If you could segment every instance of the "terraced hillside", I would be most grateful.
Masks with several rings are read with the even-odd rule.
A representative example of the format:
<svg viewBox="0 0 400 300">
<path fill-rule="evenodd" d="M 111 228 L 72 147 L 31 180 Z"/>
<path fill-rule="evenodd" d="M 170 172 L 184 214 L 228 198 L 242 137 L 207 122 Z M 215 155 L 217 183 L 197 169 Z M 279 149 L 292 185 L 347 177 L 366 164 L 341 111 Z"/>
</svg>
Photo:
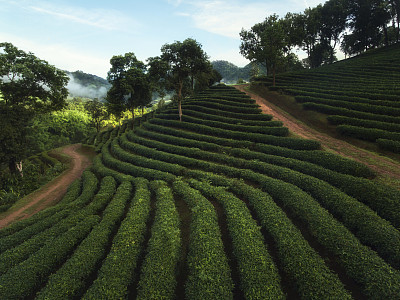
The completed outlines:
<svg viewBox="0 0 400 300">
<path fill-rule="evenodd" d="M 73 183 L 63 200 L 57 205 L 0 231 L 0 295 L 6 299 L 25 298 L 50 299 L 185 299 L 367 299 L 395 299 L 400 293 L 400 191 L 369 181 L 374 174 L 363 165 L 320 150 L 316 141 L 293 138 L 282 123 L 262 114 L 252 99 L 232 88 L 219 86 L 183 102 L 183 122 L 178 122 L 177 107 L 168 107 L 152 115 L 133 130 L 127 125 L 106 132 L 91 140 L 100 153 L 95 159 L 91 171 L 86 171 L 81 180 Z"/>
<path fill-rule="evenodd" d="M 381 148 L 395 152 L 400 153 L 400 44 L 386 48 L 375 50 L 351 59 L 314 69 L 301 72 L 286 73 L 277 76 L 276 80 L 277 84 L 276 89 L 282 90 L 286 93 L 294 95 L 297 101 L 303 104 L 303 108 L 318 111 L 329 115 L 327 120 L 332 124 L 337 125 L 337 129 L 341 134 L 377 143 Z M 272 86 L 272 79 L 268 79 L 267 85 Z"/>
</svg>

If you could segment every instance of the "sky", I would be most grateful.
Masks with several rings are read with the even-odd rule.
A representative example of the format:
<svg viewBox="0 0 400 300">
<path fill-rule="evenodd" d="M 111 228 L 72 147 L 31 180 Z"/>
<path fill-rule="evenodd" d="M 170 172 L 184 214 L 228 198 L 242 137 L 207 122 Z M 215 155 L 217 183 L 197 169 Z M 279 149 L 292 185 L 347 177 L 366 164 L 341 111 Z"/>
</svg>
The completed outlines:
<svg viewBox="0 0 400 300">
<path fill-rule="evenodd" d="M 160 49 L 163 45 L 192 38 L 199 42 L 212 61 L 217 60 L 227 60 L 242 68 L 249 62 L 239 53 L 240 39 L 239 34 L 242 28 L 248 30 L 255 24 L 261 22 L 268 16 L 275 13 L 282 17 L 288 12 L 301 12 L 308 7 L 313 7 L 326 1 L 320 0 L 199 0 L 158 0 L 154 1 L 88 0 L 84 1 L 72 0 L 0 0 L 0 42 L 10 42 L 20 49 L 32 53 L 60 69 L 71 71 L 79 70 L 105 78 L 110 67 L 109 60 L 115 55 L 121 55 L 132 51 L 140 61 L 146 62 L 147 58 L 160 55 Z"/>
</svg>

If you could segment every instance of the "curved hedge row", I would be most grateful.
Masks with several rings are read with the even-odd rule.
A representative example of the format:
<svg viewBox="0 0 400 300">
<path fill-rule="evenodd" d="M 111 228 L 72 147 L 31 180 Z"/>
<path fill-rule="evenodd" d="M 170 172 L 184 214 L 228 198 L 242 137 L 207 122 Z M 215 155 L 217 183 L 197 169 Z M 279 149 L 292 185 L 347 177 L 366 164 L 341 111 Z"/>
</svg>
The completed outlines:
<svg viewBox="0 0 400 300">
<path fill-rule="evenodd" d="M 159 181 L 154 181 L 150 185 L 156 195 L 156 210 L 154 222 L 151 231 L 151 236 L 149 242 L 145 259 L 141 271 L 140 280 L 138 284 L 138 288 L 137 299 L 173 299 L 177 282 L 176 279 L 176 270 L 180 255 L 181 244 L 179 216 L 175 205 L 172 193 L 170 189 L 165 182 Z"/>
<path fill-rule="evenodd" d="M 51 273 L 56 271 L 57 267 L 67 259 L 73 249 L 88 235 L 91 230 L 99 221 L 100 217 L 91 215 L 87 217 L 80 223 L 55 239 L 55 240 L 41 248 L 26 260 L 16 266 L 0 277 L 0 294 L 5 299 L 18 299 L 32 297 L 40 287 L 44 284 Z"/>
<path fill-rule="evenodd" d="M 272 121 L 266 122 L 261 126 L 252 126 L 237 124 L 226 123 L 219 121 L 208 120 L 204 120 L 200 118 L 193 117 L 186 115 L 182 115 L 182 121 L 194 124 L 204 125 L 227 130 L 238 131 L 249 133 L 271 134 L 272 135 L 287 136 L 289 133 L 289 131 L 286 127 L 282 127 L 282 122 L 278 122 Z M 158 114 L 157 118 L 161 119 L 172 120 L 176 120 L 178 119 L 176 115 Z M 282 131 L 281 135 L 276 133 Z"/>
<path fill-rule="evenodd" d="M 306 241 L 299 230 L 293 224 L 284 212 L 279 208 L 268 194 L 246 184 L 242 180 L 228 179 L 215 175 L 209 177 L 205 172 L 200 176 L 205 176 L 215 184 L 226 186 L 235 194 L 249 202 L 249 203 L 254 210 L 262 226 L 272 237 L 276 245 L 278 252 L 278 258 L 283 267 L 285 272 L 291 279 L 290 284 L 295 286 L 298 294 L 301 298 L 306 299 L 317 298 L 315 299 L 331 298 L 350 299 L 350 296 L 337 276 L 326 266 L 324 261 Z"/>
<path fill-rule="evenodd" d="M 375 141 L 378 139 L 385 139 L 389 140 L 400 141 L 400 133 L 396 132 L 392 132 L 384 130 L 373 128 L 367 128 L 358 126 L 348 125 L 340 125 L 335 128 L 340 134 L 361 139 L 371 141 Z"/>
<path fill-rule="evenodd" d="M 36 296 L 37 299 L 54 299 L 73 298 L 79 296 L 83 293 L 90 275 L 96 270 L 96 265 L 104 258 L 107 247 L 119 221 L 123 216 L 126 205 L 131 195 L 132 187 L 131 182 L 123 182 L 117 189 L 115 194 L 102 213 L 102 219 L 93 229 L 77 248 L 72 255 L 62 266 L 59 270 L 50 276 L 46 284 Z"/>
<path fill-rule="evenodd" d="M 247 114 L 242 113 L 238 112 L 232 112 L 224 110 L 223 106 L 216 108 L 207 107 L 199 105 L 191 104 L 185 104 L 184 108 L 189 110 L 193 110 L 204 113 L 208 114 L 233 118 L 236 118 L 240 120 L 266 121 L 270 121 L 273 117 L 270 115 L 264 114 L 260 114 L 258 111 L 253 113 Z"/>
<path fill-rule="evenodd" d="M 244 169 L 241 173 L 241 178 L 258 182 L 263 190 L 268 193 L 285 208 L 289 210 L 294 217 L 306 224 L 308 230 L 318 241 L 323 246 L 333 255 L 337 257 L 337 261 L 344 269 L 347 275 L 361 285 L 366 296 L 379 299 L 384 298 L 389 299 L 395 297 L 400 293 L 400 272 L 391 267 L 373 251 L 368 247 L 361 244 L 358 239 L 336 220 L 309 195 L 297 187 L 279 180 L 252 173 Z"/>
<path fill-rule="evenodd" d="M 135 193 L 132 202 L 125 218 L 121 223 L 121 225 L 112 242 L 111 250 L 103 262 L 95 280 L 83 297 L 83 299 L 123 299 L 128 297 L 128 288 L 134 276 L 133 273 L 136 267 L 141 253 L 144 247 L 144 238 L 146 231 L 150 210 L 150 192 L 148 188 L 148 180 L 141 178 L 134 178 Z"/>
<path fill-rule="evenodd" d="M 81 207 L 91 200 L 95 193 L 97 189 L 98 181 L 94 174 L 86 170 L 83 175 L 83 189 L 81 195 L 72 202 L 65 206 L 57 206 L 53 209 L 50 208 L 53 213 L 45 218 L 41 219 L 36 218 L 36 222 L 29 226 L 27 226 L 15 233 L 11 235 L 6 236 L 0 239 L 0 253 L 6 250 L 16 246 L 32 236 L 41 232 L 46 229 L 50 227 L 55 223 L 66 217 L 70 211 L 65 208 L 69 208 L 73 210 Z M 22 224 L 26 224 L 25 222 Z"/>
<path fill-rule="evenodd" d="M 400 124 L 400 118 L 391 116 L 372 114 L 374 113 L 362 112 L 341 107 L 337 107 L 329 105 L 310 102 L 306 102 L 302 104 L 304 109 L 314 110 L 319 112 L 328 114 L 345 116 L 352 117 L 360 119 L 372 120 Z"/>
<path fill-rule="evenodd" d="M 362 127 L 369 128 L 374 128 L 393 132 L 397 132 L 400 133 L 400 124 L 391 123 L 378 121 L 361 119 L 335 115 L 332 115 L 327 117 L 327 119 L 331 124 L 336 125 L 340 125 L 342 124 Z"/>
<path fill-rule="evenodd" d="M 185 294 L 188 299 L 213 299 L 217 300 L 222 299 L 232 299 L 233 283 L 231 277 L 231 271 L 228 263 L 228 259 L 224 251 L 224 246 L 222 241 L 216 213 L 212 204 L 196 190 L 191 188 L 187 184 L 179 180 L 174 182 L 173 187 L 173 191 L 187 202 L 191 210 L 190 238 L 189 245 L 189 250 L 187 258 L 187 263 L 189 271 L 188 278 L 185 285 Z"/>
<path fill-rule="evenodd" d="M 137 136 L 162 142 L 182 146 L 188 148 L 195 148 L 207 151 L 222 153 L 227 153 L 236 156 L 236 152 L 243 153 L 243 157 L 250 157 L 247 155 L 255 155 L 255 159 L 259 153 L 272 155 L 286 158 L 290 158 L 311 163 L 337 172 L 359 177 L 374 177 L 375 175 L 371 169 L 364 165 L 355 161 L 330 153 L 318 150 L 294 150 L 277 146 L 262 144 L 252 145 L 243 141 L 237 141 L 236 146 L 242 148 L 234 148 L 234 143 L 219 145 L 220 141 L 218 138 L 210 138 L 205 142 L 199 141 L 197 133 L 192 134 L 169 129 L 168 134 L 159 133 L 155 131 L 150 131 L 139 128 L 132 132 L 128 132 L 127 137 L 132 141 Z M 248 146 L 252 150 L 246 149 Z M 177 136 L 171 135 L 176 134 Z"/>
<path fill-rule="evenodd" d="M 382 149 L 389 150 L 396 153 L 400 153 L 400 141 L 396 141 L 379 138 L 377 141 L 378 144 Z"/>
<path fill-rule="evenodd" d="M 183 103 L 188 104 L 193 104 L 200 105 L 208 107 L 210 103 L 225 106 L 227 106 L 229 112 L 233 107 L 244 109 L 244 113 L 247 110 L 251 111 L 259 108 L 259 105 L 255 103 L 255 101 L 247 98 L 243 103 L 240 98 L 236 100 L 235 98 L 231 99 L 228 97 L 224 99 L 222 99 L 218 97 L 193 97 L 184 101 Z M 250 101 L 245 101 L 247 100 L 252 100 Z M 239 112 L 237 111 L 232 111 L 235 112 Z"/>
<path fill-rule="evenodd" d="M 182 116 L 189 116 L 205 120 L 217 121 L 230 124 L 250 126 L 263 126 L 276 127 L 283 126 L 283 122 L 279 121 L 253 120 L 245 120 L 243 119 L 239 120 L 236 118 L 234 118 L 223 116 L 214 115 L 197 111 L 195 110 L 185 109 L 185 114 Z M 165 111 L 165 113 L 171 113 L 171 111 Z M 158 118 L 159 114 L 157 114 Z"/>
<path fill-rule="evenodd" d="M 400 108 L 400 103 L 397 101 L 375 100 L 373 100 L 366 98 L 355 97 L 346 95 L 334 95 L 327 93 L 319 92 L 315 92 L 305 91 L 293 89 L 287 89 L 289 90 L 285 90 L 285 92 L 296 95 L 303 96 L 307 96 L 315 98 L 322 98 L 326 99 L 346 101 L 351 102 L 371 104 L 375 105 L 392 107 L 399 108 Z"/>
<path fill-rule="evenodd" d="M 228 138 L 241 141 L 243 140 L 255 143 L 261 143 L 274 145 L 299 150 L 315 150 L 320 148 L 320 143 L 316 141 L 288 137 L 282 136 L 287 134 L 287 128 L 278 128 L 274 129 L 275 135 L 271 135 L 252 133 L 246 133 L 215 128 L 208 126 L 184 122 L 156 119 L 152 119 L 149 124 L 152 125 L 158 125 L 163 128 L 169 126 L 193 131 L 197 133 L 205 135 L 205 140 L 210 139 L 207 135 L 215 136 L 226 139 Z M 147 125 L 143 128 L 152 128 L 146 124 Z M 169 130 L 161 129 L 162 130 L 168 131 Z"/>
<path fill-rule="evenodd" d="M 103 147 L 102 152 L 102 161 L 105 166 L 125 175 L 129 175 L 135 177 L 145 177 L 146 179 L 153 180 L 162 179 L 168 182 L 171 182 L 175 180 L 175 176 L 169 173 L 157 170 L 147 168 L 134 165 L 130 163 L 123 162 L 113 157 L 110 153 L 107 144 L 107 146 Z M 127 177 L 123 177 L 120 179 L 124 179 Z"/>
<path fill-rule="evenodd" d="M 396 267 L 400 267 L 400 233 L 386 221 L 380 218 L 366 206 L 360 203 L 342 192 L 316 177 L 312 177 L 286 168 L 259 161 L 252 161 L 234 158 L 228 156 L 201 151 L 186 149 L 173 145 L 163 144 L 159 142 L 151 144 L 158 149 L 163 149 L 169 152 L 179 152 L 180 155 L 170 154 L 136 144 L 130 143 L 125 140 L 124 145 L 142 149 L 140 154 L 145 156 L 149 155 L 154 158 L 161 160 L 167 159 L 174 160 L 187 167 L 194 167 L 209 171 L 220 172 L 229 176 L 240 177 L 240 168 L 244 168 L 252 170 L 256 172 L 260 172 L 259 176 L 268 176 L 292 183 L 309 193 L 336 216 L 365 243 L 372 246 L 386 259 Z M 309 172 L 313 173 L 313 175 L 320 175 L 329 180 L 333 178 L 338 182 L 349 184 L 352 179 L 348 176 L 326 171 L 322 168 L 309 168 Z M 219 165 L 199 160 L 199 158 L 216 161 L 225 165 Z M 397 199 L 397 207 L 392 208 L 395 213 L 400 216 L 399 204 Z M 286 166 L 296 166 L 295 162 Z M 393 198 L 393 203 L 396 203 L 396 198 Z M 283 165 L 286 161 L 282 160 Z M 384 203 L 387 208 L 388 204 Z M 189 157 L 193 157 L 190 161 Z M 232 166 L 228 167 L 224 164 Z M 382 214 L 382 210 L 378 211 Z"/>
<path fill-rule="evenodd" d="M 230 102 L 221 100 L 225 103 L 221 104 L 217 102 L 211 101 L 205 101 L 193 102 L 197 104 L 192 104 L 192 102 L 188 102 L 183 101 L 182 106 L 183 111 L 186 106 L 191 107 L 192 105 L 201 106 L 209 108 L 222 110 L 226 112 L 234 113 L 239 114 L 247 114 L 251 115 L 254 114 L 258 115 L 261 113 L 261 109 L 256 105 L 258 107 L 249 107 L 249 105 L 241 106 L 225 104 L 228 103 Z"/>
<path fill-rule="evenodd" d="M 115 190 L 115 180 L 111 177 L 106 177 L 102 180 L 99 192 L 94 197 L 92 202 L 87 206 L 81 210 L 76 214 L 73 210 L 64 209 L 68 216 L 52 226 L 48 229 L 40 232 L 17 246 L 10 249 L 0 254 L 0 274 L 2 274 L 12 267 L 20 263 L 44 245 L 50 242 L 58 236 L 71 228 L 84 219 L 86 216 L 97 213 L 108 201 L 112 196 Z"/>
<path fill-rule="evenodd" d="M 296 101 L 303 103 L 307 102 L 308 103 L 315 103 L 324 104 L 336 107 L 345 108 L 352 110 L 356 110 L 357 111 L 390 116 L 399 117 L 400 115 L 400 108 L 398 108 L 383 106 L 374 105 L 369 103 L 361 103 L 346 101 L 337 100 L 321 98 L 317 98 L 308 96 L 295 96 Z"/>
<path fill-rule="evenodd" d="M 240 286 L 246 299 L 284 299 L 284 295 L 281 289 L 280 282 L 280 277 L 273 261 L 267 250 L 263 237 L 257 224 L 250 213 L 244 202 L 225 190 L 224 188 L 211 186 L 207 183 L 194 180 L 189 180 L 190 185 L 198 190 L 209 199 L 214 199 L 223 206 L 226 217 L 229 234 L 232 240 L 234 254 L 237 262 L 240 275 Z"/>
</svg>

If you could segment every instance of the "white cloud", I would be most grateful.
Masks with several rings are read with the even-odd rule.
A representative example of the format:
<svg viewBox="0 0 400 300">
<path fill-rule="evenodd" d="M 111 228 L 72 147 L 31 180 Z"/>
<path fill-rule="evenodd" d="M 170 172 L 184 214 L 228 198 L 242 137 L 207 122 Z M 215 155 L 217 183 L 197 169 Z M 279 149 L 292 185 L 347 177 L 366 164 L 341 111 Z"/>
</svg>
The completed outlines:
<svg viewBox="0 0 400 300">
<path fill-rule="evenodd" d="M 109 58 L 103 57 L 94 53 L 86 53 L 64 44 L 44 44 L 44 43 L 18 37 L 0 32 L 0 40 L 10 42 L 15 46 L 24 51 L 34 53 L 37 57 L 46 61 L 60 69 L 71 71 L 81 70 L 84 72 L 93 74 L 105 78 L 110 67 L 109 62 Z M 85 69 L 82 69 L 83 65 Z"/>
<path fill-rule="evenodd" d="M 196 27 L 207 31 L 213 33 L 237 39 L 239 39 L 239 33 L 243 27 L 244 28 L 248 29 L 256 23 L 262 21 L 271 11 L 271 6 L 266 3 L 241 3 L 243 4 L 216 0 L 218 1 L 211 1 L 191 2 L 190 4 L 194 9 L 190 12 L 178 13 L 181 15 L 190 16 L 193 20 Z"/>
<path fill-rule="evenodd" d="M 216 34 L 236 39 L 240 39 L 239 34 L 242 28 L 249 29 L 255 24 L 263 21 L 266 17 L 275 13 L 282 17 L 288 12 L 300 12 L 309 6 L 313 7 L 324 1 L 318 0 L 296 0 L 282 1 L 274 0 L 259 2 L 250 1 L 246 2 L 239 2 L 235 0 L 208 0 L 206 1 L 184 1 L 192 8 L 185 11 L 178 12 L 177 15 L 188 17 L 192 18 L 195 26 L 200 29 Z"/>
<path fill-rule="evenodd" d="M 43 1 L 32 1 L 22 0 L 18 2 L 14 1 L 3 1 L 2 2 L 27 11 L 43 15 L 47 15 L 57 19 L 89 26 L 104 30 L 117 31 L 126 31 L 135 28 L 137 29 L 140 25 L 136 20 L 117 10 L 97 8 L 87 9 L 79 6 L 55 4 L 51 2 Z"/>
</svg>

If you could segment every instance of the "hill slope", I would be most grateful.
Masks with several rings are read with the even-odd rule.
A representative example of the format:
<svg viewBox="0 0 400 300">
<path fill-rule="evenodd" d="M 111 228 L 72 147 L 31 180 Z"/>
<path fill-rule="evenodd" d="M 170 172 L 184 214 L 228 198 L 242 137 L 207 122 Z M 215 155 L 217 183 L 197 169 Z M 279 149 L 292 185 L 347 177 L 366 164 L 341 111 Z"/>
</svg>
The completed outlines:
<svg viewBox="0 0 400 300">
<path fill-rule="evenodd" d="M 277 88 L 288 94 L 294 95 L 297 101 L 303 104 L 303 108 L 318 111 L 329 115 L 327 120 L 332 124 L 337 125 L 337 129 L 341 134 L 377 143 L 381 148 L 400 153 L 400 44 L 381 49 L 373 50 L 360 56 L 315 69 L 301 72 L 296 72 L 277 75 Z M 263 84 L 271 86 L 271 78 Z"/>
<path fill-rule="evenodd" d="M 177 107 L 166 107 L 161 111 L 146 116 L 147 121 L 136 119 L 135 130 L 129 130 L 127 124 L 101 133 L 91 140 L 101 154 L 94 159 L 92 170 L 85 172 L 81 182 L 72 186 L 60 204 L 0 231 L 0 293 L 6 298 L 31 297 L 35 295 L 40 299 L 59 299 L 67 297 L 99 298 L 106 292 L 108 298 L 169 298 L 210 299 L 255 298 L 264 299 L 303 298 L 336 299 L 395 298 L 400 292 L 400 192 L 368 180 L 374 174 L 363 165 L 319 150 L 319 143 L 311 140 L 293 138 L 282 123 L 262 114 L 253 100 L 232 88 L 218 87 L 183 102 L 183 122 L 178 122 Z"/>
</svg>

